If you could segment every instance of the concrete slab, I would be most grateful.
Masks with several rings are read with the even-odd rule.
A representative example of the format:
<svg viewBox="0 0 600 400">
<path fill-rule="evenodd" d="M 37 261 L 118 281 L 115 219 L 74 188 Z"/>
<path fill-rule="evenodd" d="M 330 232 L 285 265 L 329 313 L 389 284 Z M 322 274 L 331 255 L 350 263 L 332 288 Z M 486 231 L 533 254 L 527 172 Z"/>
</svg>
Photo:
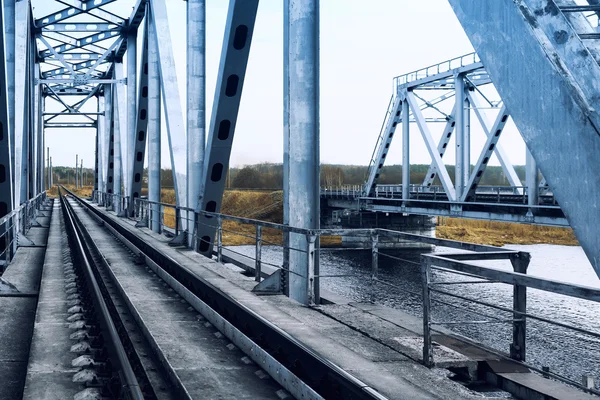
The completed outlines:
<svg viewBox="0 0 600 400">
<path fill-rule="evenodd" d="M 1 297 L 0 302 L 0 333 L 2 339 L 0 343 L 0 374 L 2 385 L 0 393 L 0 400 L 6 399 L 10 400 L 22 398 L 28 362 L 31 341 L 34 325 L 37 301 L 37 297 L 17 298 Z M 3 279 L 14 285 L 20 292 L 38 292 L 44 258 L 44 248 L 19 248 L 14 259 L 3 275 Z M 43 234 L 49 230 L 39 230 Z"/>
<path fill-rule="evenodd" d="M 84 389 L 82 385 L 72 382 L 73 374 L 79 369 L 71 367 L 71 360 L 77 356 L 70 352 L 70 346 L 75 343 L 68 338 L 72 331 L 68 329 L 67 314 L 68 307 L 66 298 L 64 277 L 62 230 L 60 220 L 62 216 L 58 202 L 54 205 L 47 242 L 48 244 L 43 267 L 42 278 L 27 371 L 27 375 L 22 399 L 43 399 L 48 400 L 73 398 L 75 394 Z"/>
</svg>

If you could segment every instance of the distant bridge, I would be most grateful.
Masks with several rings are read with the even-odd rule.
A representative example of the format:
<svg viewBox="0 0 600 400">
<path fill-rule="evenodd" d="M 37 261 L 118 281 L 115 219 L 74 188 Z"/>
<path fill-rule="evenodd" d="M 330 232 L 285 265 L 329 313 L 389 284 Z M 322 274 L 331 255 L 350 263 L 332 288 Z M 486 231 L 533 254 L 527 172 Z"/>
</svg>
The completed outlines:
<svg viewBox="0 0 600 400">
<path fill-rule="evenodd" d="M 497 94 L 486 69 L 475 52 L 393 78 L 394 90 L 369 165 L 364 185 L 321 189 L 321 196 L 330 208 L 362 210 L 377 212 L 457 217 L 567 227 L 569 223 L 545 180 L 541 178 L 535 161 L 528 150 L 526 160 L 526 186 L 523 185 L 499 140 L 510 117 L 507 108 Z M 410 181 L 410 152 L 410 123 L 415 123 L 427 148 L 432 161 L 421 185 L 377 185 L 378 180 L 397 130 L 401 128 L 402 144 L 402 165 L 409 165 L 403 171 L 402 183 Z M 493 153 L 497 158 L 510 186 L 483 186 L 479 184 Z M 475 117 L 487 139 L 476 161 L 471 163 L 471 117 Z M 456 151 L 455 177 L 452 181 L 443 160 L 453 138 Z M 433 140 L 432 127 L 437 122 L 445 125 L 438 143 Z M 488 121 L 486 112 L 495 114 L 495 121 Z M 441 185 L 433 184 L 437 177 Z"/>
</svg>

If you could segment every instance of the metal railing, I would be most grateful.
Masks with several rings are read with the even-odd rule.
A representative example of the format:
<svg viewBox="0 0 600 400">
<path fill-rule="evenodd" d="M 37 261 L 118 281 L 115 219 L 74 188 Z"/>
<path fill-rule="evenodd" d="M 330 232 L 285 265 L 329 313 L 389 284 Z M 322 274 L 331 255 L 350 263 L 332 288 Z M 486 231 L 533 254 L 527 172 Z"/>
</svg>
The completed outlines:
<svg viewBox="0 0 600 400">
<path fill-rule="evenodd" d="M 467 344 L 491 352 L 498 357 L 518 362 L 530 369 L 541 374 L 577 387 L 587 392 L 600 395 L 600 391 L 593 385 L 583 384 L 568 377 L 552 372 L 546 367 L 527 362 L 527 319 L 556 327 L 596 341 L 600 338 L 600 331 L 594 331 L 547 317 L 533 314 L 527 311 L 527 289 L 529 288 L 579 299 L 594 303 L 600 303 L 600 289 L 526 275 L 530 259 L 529 253 L 514 251 L 503 252 L 426 254 L 421 256 L 421 269 L 423 296 L 423 363 L 430 367 L 434 365 L 434 347 L 432 337 L 433 332 L 444 334 L 441 326 L 484 324 L 512 324 L 512 341 L 507 351 L 495 350 L 483 346 L 460 335 L 453 337 Z M 482 299 L 440 288 L 460 285 L 464 286 L 473 284 L 505 284 L 513 287 L 512 307 L 500 305 Z M 494 310 L 493 314 L 479 311 L 474 313 L 486 317 L 484 320 L 438 321 L 432 319 L 432 301 L 456 307 L 448 299 L 453 299 L 486 309 Z M 509 260 L 513 268 L 513 273 L 502 269 L 477 265 L 469 261 Z M 435 270 L 469 279 L 460 281 L 435 280 L 432 275 Z M 504 319 L 498 316 L 499 312 L 508 316 Z M 587 375 L 583 375 L 586 382 Z"/>
<path fill-rule="evenodd" d="M 480 62 L 479 56 L 474 52 L 458 57 L 454 58 L 423 68 L 401 75 L 394 77 L 394 93 L 396 93 L 398 86 L 414 81 L 432 76 L 468 65 Z"/>
<path fill-rule="evenodd" d="M 35 197 L 24 202 L 18 207 L 0 219 L 0 262 L 3 262 L 1 267 L 6 268 L 12 260 L 19 244 L 19 233 L 25 235 L 31 227 L 33 219 L 37 216 L 37 212 L 41 207 L 42 203 L 46 200 L 46 191 L 40 193 Z"/>
<path fill-rule="evenodd" d="M 570 378 L 549 372 L 541 367 L 526 362 L 527 319 L 545 323 L 597 339 L 600 338 L 600 332 L 595 332 L 550 318 L 528 312 L 526 303 L 527 287 L 600 303 L 600 290 L 526 275 L 530 258 L 529 253 L 384 229 L 300 229 L 277 223 L 216 213 L 200 212 L 166 203 L 152 202 L 141 197 L 134 202 L 134 219 L 145 222 L 137 225 L 151 227 L 147 222 L 152 221 L 159 225 L 157 231 L 167 231 L 176 236 L 184 231 L 178 221 L 186 220 L 190 223 L 208 223 L 216 232 L 214 247 L 217 262 L 233 262 L 252 273 L 256 281 L 260 282 L 272 272 L 278 270 L 304 278 L 307 304 L 319 304 L 321 279 L 353 277 L 402 292 L 421 299 L 423 303 L 423 363 L 430 367 L 435 364 L 432 333 L 452 334 L 440 329 L 441 326 L 467 326 L 475 324 L 511 324 L 513 333 L 512 340 L 508 349 L 494 349 L 460 335 L 451 337 L 475 347 L 480 347 L 491 354 L 520 363 L 529 368 L 592 393 L 599 394 L 598 390 L 584 386 Z M 329 236 L 360 237 L 371 254 L 371 268 L 368 274 L 346 273 L 328 274 L 319 272 L 317 259 L 321 253 L 352 250 L 347 248 L 320 248 L 320 241 Z M 420 268 L 422 275 L 422 292 L 413 292 L 392 282 L 381 278 L 379 271 L 379 261 L 381 257 Z M 513 287 L 513 307 L 497 305 L 445 289 L 475 284 L 505 284 Z M 456 249 L 469 252 L 422 255 L 420 262 L 403 258 L 385 251 L 384 241 L 391 242 L 407 241 Z M 463 318 L 459 321 L 432 320 L 432 303 L 462 310 L 462 314 L 488 318 L 484 320 Z M 486 261 L 491 260 L 507 260 L 511 262 L 514 272 L 472 264 L 468 261 Z M 245 239 L 245 244 L 254 246 L 254 254 L 250 255 L 224 243 L 224 239 L 236 237 Z M 282 249 L 282 262 L 274 262 L 263 258 L 263 246 Z M 290 269 L 290 257 L 305 257 L 303 272 Z M 431 272 L 440 271 L 462 277 L 462 280 L 439 281 L 432 278 L 440 276 Z M 464 305 L 468 303 L 490 308 L 509 315 L 505 318 Z M 196 249 L 206 241 L 196 236 L 195 229 L 191 229 L 191 243 Z M 273 233 L 279 235 L 274 240 Z M 450 301 L 458 299 L 460 303 Z M 295 235 L 295 240 L 289 239 Z"/>
</svg>

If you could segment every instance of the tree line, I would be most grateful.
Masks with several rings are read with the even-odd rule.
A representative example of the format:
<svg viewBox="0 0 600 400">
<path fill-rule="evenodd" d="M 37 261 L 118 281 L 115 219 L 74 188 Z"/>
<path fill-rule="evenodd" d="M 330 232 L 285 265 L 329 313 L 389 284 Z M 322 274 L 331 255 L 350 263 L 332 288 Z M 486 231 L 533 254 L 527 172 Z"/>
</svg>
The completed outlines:
<svg viewBox="0 0 600 400">
<path fill-rule="evenodd" d="M 283 186 L 283 165 L 276 163 L 262 163 L 230 168 L 226 178 L 226 189 L 271 189 L 280 190 Z M 320 174 L 320 186 L 362 185 L 366 181 L 367 166 L 322 164 Z M 488 166 L 482 177 L 480 185 L 503 186 L 509 184 L 500 166 Z M 378 184 L 400 184 L 402 180 L 402 165 L 398 164 L 383 167 L 378 180 Z M 74 167 L 53 167 L 54 183 L 74 183 Z M 411 184 L 422 184 L 430 165 L 418 164 L 410 166 L 410 178 Z M 173 183 L 171 169 L 161 169 L 161 185 L 165 188 L 173 188 Z M 84 168 L 86 185 L 93 185 L 94 173 L 92 169 Z M 525 166 L 515 166 L 515 171 L 523 183 L 525 179 Z M 446 168 L 452 180 L 454 176 L 454 166 L 450 165 Z M 147 185 L 147 170 L 145 168 L 143 178 L 144 185 Z M 441 185 L 440 180 L 436 177 L 433 185 Z"/>
</svg>

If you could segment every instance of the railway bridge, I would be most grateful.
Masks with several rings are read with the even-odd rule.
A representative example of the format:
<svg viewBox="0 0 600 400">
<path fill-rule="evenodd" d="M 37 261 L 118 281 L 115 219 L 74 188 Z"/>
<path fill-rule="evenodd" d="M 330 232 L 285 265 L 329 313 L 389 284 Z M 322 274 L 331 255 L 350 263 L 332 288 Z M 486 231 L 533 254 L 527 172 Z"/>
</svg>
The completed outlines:
<svg viewBox="0 0 600 400">
<path fill-rule="evenodd" d="M 598 87 L 600 68 L 597 0 L 448 0 L 476 52 L 394 78 L 394 89 L 362 187 L 319 188 L 319 89 L 319 0 L 283 0 L 283 222 L 278 223 L 222 214 L 221 207 L 259 7 L 259 0 L 229 0 L 210 122 L 206 125 L 206 0 L 186 0 L 186 92 L 180 94 L 172 34 L 168 11 L 176 0 L 0 0 L 0 378 L 0 399 L 143 399 L 241 398 L 256 399 L 477 399 L 489 393 L 521 399 L 594 399 L 600 396 L 597 322 L 581 319 L 586 312 L 600 316 L 600 286 L 595 282 L 567 282 L 527 272 L 536 262 L 529 252 L 434 238 L 397 229 L 321 227 L 321 207 L 406 215 L 440 215 L 572 227 L 595 273 L 600 276 L 600 199 Z M 52 182 L 52 162 L 44 136 L 55 130 L 95 130 L 94 191 L 89 199 Z M 377 183 L 396 132 L 401 127 L 403 177 L 395 186 Z M 527 147 L 526 177 L 523 183 L 509 160 L 510 146 L 499 139 L 512 123 Z M 410 184 L 411 140 L 421 137 L 432 161 L 424 182 Z M 167 140 L 176 199 L 175 205 L 161 202 L 161 137 Z M 497 158 L 509 185 L 489 188 L 479 184 L 492 156 Z M 381 244 L 391 238 L 438 248 L 419 254 L 387 251 Z M 361 238 L 369 246 L 353 258 L 335 244 L 340 236 Z M 471 148 L 471 134 L 482 133 L 486 142 L 479 152 Z M 82 184 L 82 161 L 76 160 L 75 187 Z M 250 246 L 230 246 L 231 235 L 243 238 Z M 453 177 L 443 159 L 454 153 Z M 388 301 L 399 292 L 410 300 Z M 543 314 L 542 302 L 558 314 Z M 383 290 L 386 301 L 370 301 Z M 360 286 L 369 296 L 353 296 Z M 338 280 L 338 292 L 326 283 Z"/>
</svg>

